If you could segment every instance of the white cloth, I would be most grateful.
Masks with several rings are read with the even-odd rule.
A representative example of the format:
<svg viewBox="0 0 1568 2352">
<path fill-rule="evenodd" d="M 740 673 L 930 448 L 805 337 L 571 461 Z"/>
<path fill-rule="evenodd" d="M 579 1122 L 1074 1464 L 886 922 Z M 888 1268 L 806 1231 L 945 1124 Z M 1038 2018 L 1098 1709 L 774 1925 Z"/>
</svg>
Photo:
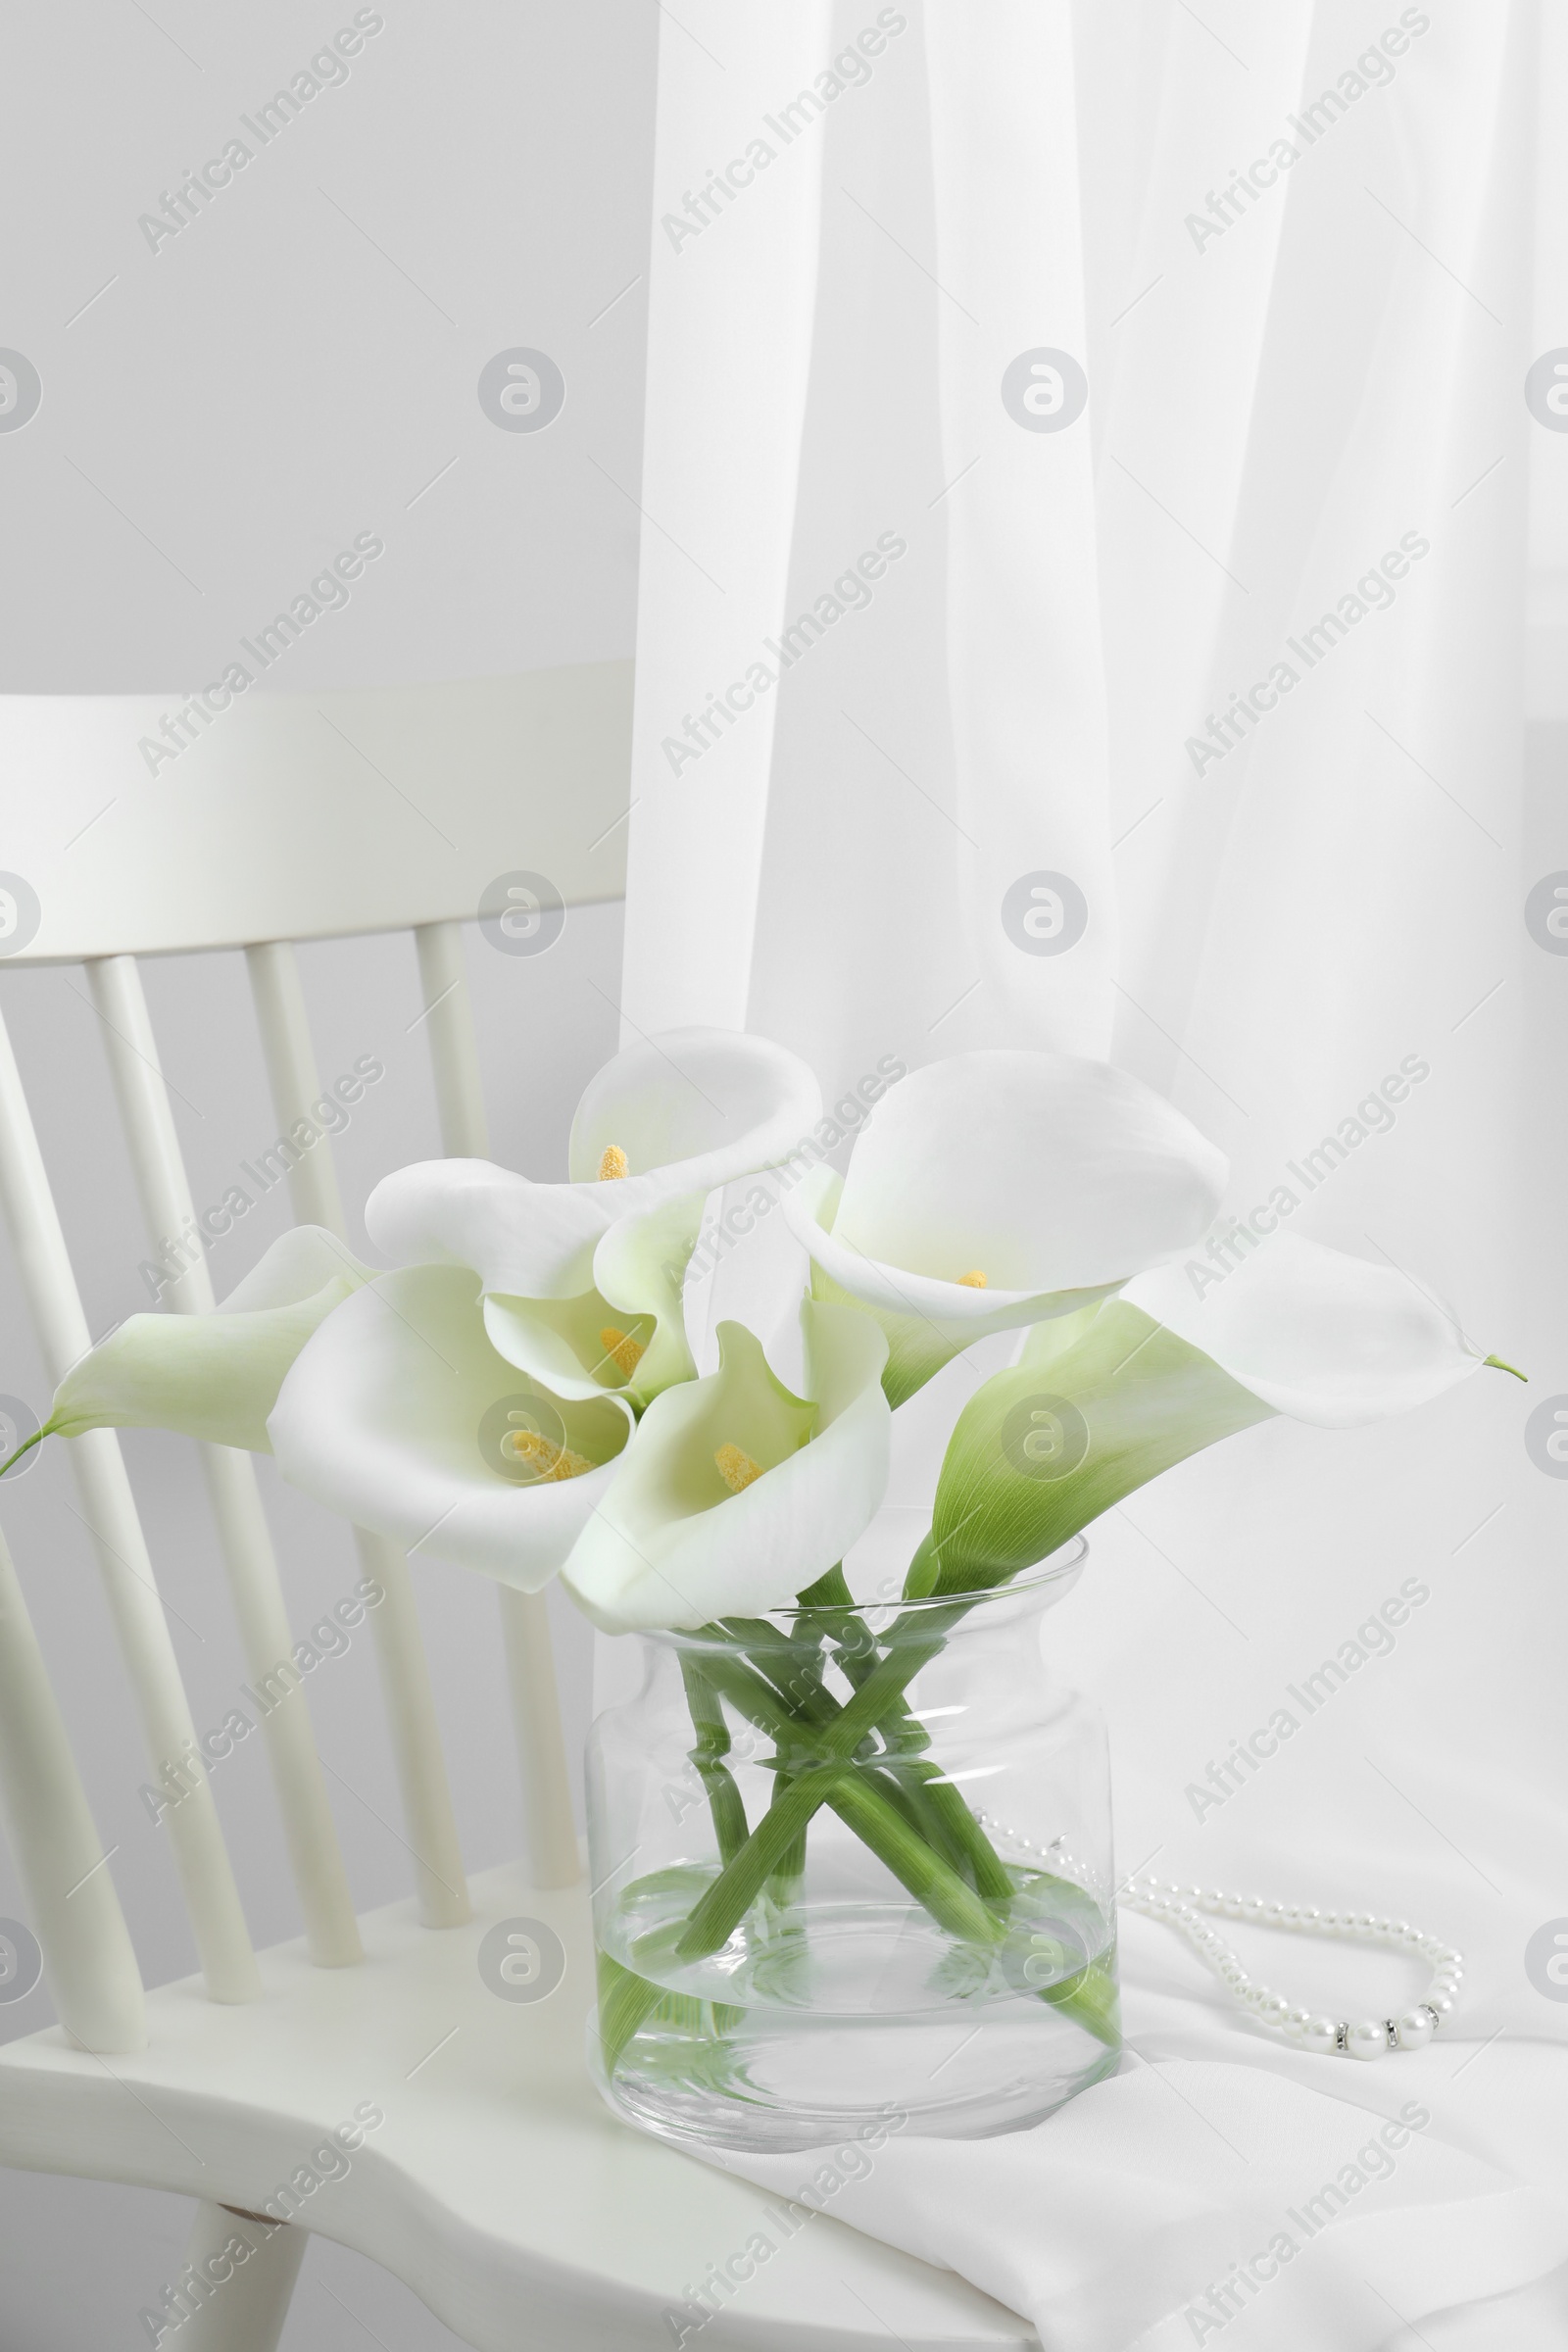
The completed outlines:
<svg viewBox="0 0 1568 2352">
<path fill-rule="evenodd" d="M 1559 829 L 1521 785 L 1519 692 L 1527 434 L 1556 460 L 1519 396 L 1529 294 L 1532 14 L 1521 0 L 1458 11 L 1373 0 L 1163 4 L 690 0 L 662 32 L 625 1013 L 629 1034 L 697 1019 L 756 1027 L 811 1058 L 830 1101 L 877 1063 L 1005 1042 L 1105 1054 L 1165 1091 L 1233 1156 L 1232 1212 L 1292 1194 L 1293 1229 L 1413 1270 L 1535 1386 L 1487 1372 L 1410 1422 L 1334 1437 L 1275 1421 L 1170 1474 L 1092 1532 L 1092 1570 L 1053 1623 L 1058 1662 L 1110 1715 L 1123 1865 L 1416 1920 L 1467 1953 L 1462 2037 L 1365 2070 L 1285 2053 L 1235 2022 L 1168 1931 L 1131 1928 L 1131 2068 L 1030 2134 L 971 2145 L 895 2141 L 834 2211 L 956 2269 L 1033 2317 L 1050 2348 L 1193 2342 L 1188 2304 L 1365 2141 L 1369 2111 L 1423 2099 L 1433 2122 L 1223 2336 L 1277 2352 L 1407 2342 L 1406 2320 L 1448 2352 L 1494 2345 L 1504 2296 L 1568 2260 L 1559 2144 L 1567 2010 L 1526 1973 L 1529 1937 L 1567 1908 L 1559 1677 L 1562 1484 L 1526 1451 L 1524 1422 L 1568 1377 L 1561 1342 L 1560 1112 L 1524 1112 L 1530 1071 L 1560 1066 L 1562 965 L 1525 933 L 1523 890 L 1565 858 Z M 1422 1989 L 1386 1955 L 1250 1942 L 1255 1974 L 1352 2016 Z M 1200 1801 L 1208 1767 L 1347 1642 L 1366 1653 L 1330 1703 L 1223 1805 Z M 957 1365 L 902 1412 L 883 1546 L 914 1548 L 950 1413 L 975 1369 Z M 1034 430 L 1003 397 L 1004 371 L 1042 350 L 1082 364 L 1088 408 L 1059 430 Z M 1429 1592 L 1388 1653 L 1353 1634 L 1408 1577 Z M 692 227 L 685 200 L 749 152 L 754 176 Z M 760 659 L 769 670 L 701 733 L 682 730 Z M 1402 1062 L 1411 1082 L 1392 1125 L 1363 1103 Z M 758 1292 L 737 1250 L 710 1291 Z"/>
</svg>

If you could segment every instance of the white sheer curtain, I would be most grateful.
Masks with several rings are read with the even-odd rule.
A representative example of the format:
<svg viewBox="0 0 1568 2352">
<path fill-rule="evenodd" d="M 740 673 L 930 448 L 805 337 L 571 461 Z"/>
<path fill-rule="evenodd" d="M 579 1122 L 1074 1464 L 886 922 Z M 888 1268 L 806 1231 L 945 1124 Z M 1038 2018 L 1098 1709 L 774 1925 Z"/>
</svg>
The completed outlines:
<svg viewBox="0 0 1568 2352">
<path fill-rule="evenodd" d="M 1528 1938 L 1567 1904 L 1553 1545 L 1568 1494 L 1526 1451 L 1525 1417 L 1568 1381 L 1551 1168 L 1564 1139 L 1541 1081 L 1561 1063 L 1561 962 L 1540 952 L 1520 917 L 1527 888 L 1568 858 L 1560 797 L 1525 791 L 1522 752 L 1526 484 L 1537 467 L 1543 571 L 1558 570 L 1568 441 L 1533 422 L 1519 387 L 1540 343 L 1568 342 L 1568 317 L 1532 322 L 1533 129 L 1544 52 L 1528 0 L 1401 8 L 1390 0 L 898 1 L 687 0 L 662 26 L 625 1016 L 631 1032 L 705 1020 L 764 1030 L 811 1059 L 831 1101 L 890 1053 L 912 1064 L 982 1043 L 1031 1043 L 1109 1055 L 1164 1090 L 1233 1155 L 1232 1213 L 1269 1204 L 1302 1233 L 1403 1265 L 1452 1302 L 1466 1330 L 1536 1376 L 1528 1392 L 1487 1373 L 1416 1422 L 1331 1439 L 1276 1423 L 1184 1469 L 1093 1531 L 1097 1569 L 1059 1622 L 1059 1663 L 1095 1688 L 1112 1717 L 1124 1864 L 1427 1922 L 1473 1955 L 1461 2050 L 1363 2072 L 1284 2057 L 1229 2022 L 1182 1952 L 1137 1921 L 1127 1936 L 1132 2070 L 1025 2141 L 892 2151 L 849 2217 L 963 2269 L 1073 2347 L 1193 2342 L 1192 2300 L 1354 2147 L 1362 2108 L 1423 2098 L 1434 2119 L 1395 2179 L 1228 2326 L 1227 2340 L 1280 2347 L 1394 2344 L 1410 2319 L 1443 2347 L 1561 2342 L 1568 2207 L 1545 2121 L 1568 2017 L 1527 1975 Z M 1191 1795 L 1218 1758 L 1410 1577 L 1432 1597 L 1268 1770 L 1215 1809 Z M 902 1414 L 894 1509 L 915 1533 L 961 1365 Z M 1294 1941 L 1256 1954 L 1270 1981 L 1338 1992 L 1333 1956 Z M 1538 670 L 1553 645 L 1549 586 L 1535 607 Z M 1402 1070 L 1398 1113 L 1363 1107 Z M 746 1286 L 739 1253 L 709 1289 Z"/>
</svg>

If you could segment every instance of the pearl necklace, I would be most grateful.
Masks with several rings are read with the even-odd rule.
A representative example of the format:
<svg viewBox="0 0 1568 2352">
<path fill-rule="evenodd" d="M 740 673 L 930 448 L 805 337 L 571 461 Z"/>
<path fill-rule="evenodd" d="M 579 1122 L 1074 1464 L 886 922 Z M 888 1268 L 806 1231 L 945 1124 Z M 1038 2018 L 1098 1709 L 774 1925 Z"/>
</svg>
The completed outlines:
<svg viewBox="0 0 1568 2352">
<path fill-rule="evenodd" d="M 1371 2060 L 1396 2050 L 1424 2047 L 1455 2014 L 1463 1976 L 1461 1953 L 1401 1920 L 1379 1919 L 1368 1913 L 1336 1912 L 1176 1885 L 1145 1873 L 1117 1890 L 1116 1899 L 1140 1913 L 1177 1927 L 1248 2013 L 1266 2030 L 1310 2052 Z M 1396 2018 L 1344 2021 L 1289 2004 L 1284 1996 L 1250 1981 L 1236 1951 L 1205 1922 L 1205 1912 L 1292 1933 L 1396 1946 L 1428 1961 L 1434 1978 L 1426 1998 Z M 1090 1879 L 1061 1838 L 1043 1848 L 981 1810 L 977 1816 L 982 1826 L 1040 1857 L 1054 1872 L 1072 1871 L 1087 1887 Z"/>
<path fill-rule="evenodd" d="M 1373 1918 L 1371 1914 L 1328 1911 L 1174 1885 L 1144 1875 L 1119 1891 L 1119 1899 L 1134 1910 L 1176 1927 L 1257 2023 L 1305 2050 L 1371 2060 L 1397 2049 L 1424 2047 L 1455 2012 L 1463 1975 L 1461 1954 L 1403 1921 Z M 1428 1961 L 1434 1978 L 1426 1998 L 1396 2018 L 1339 2021 L 1289 2004 L 1284 1996 L 1250 1981 L 1237 1954 L 1203 1917 L 1205 1913 L 1297 1933 L 1396 1946 Z"/>
</svg>

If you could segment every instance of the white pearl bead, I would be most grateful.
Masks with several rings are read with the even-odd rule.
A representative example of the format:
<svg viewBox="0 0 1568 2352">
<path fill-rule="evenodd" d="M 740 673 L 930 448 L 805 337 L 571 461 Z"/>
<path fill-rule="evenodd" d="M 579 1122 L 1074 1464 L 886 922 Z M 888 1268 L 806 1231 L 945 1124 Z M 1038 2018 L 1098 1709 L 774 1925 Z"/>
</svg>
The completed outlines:
<svg viewBox="0 0 1568 2352">
<path fill-rule="evenodd" d="M 1247 1920 L 1256 1922 L 1264 1916 L 1266 1907 L 1263 1898 L 1256 1895 L 1248 1895 L 1241 1899 L 1241 1913 Z"/>
<path fill-rule="evenodd" d="M 1402 1940 L 1407 1944 L 1419 1950 L 1424 1948 L 1426 1940 L 1422 1931 L 1412 1926 L 1405 1926 L 1402 1932 Z"/>
<path fill-rule="evenodd" d="M 1288 2012 L 1288 2004 L 1283 1996 L 1271 1993 L 1259 2002 L 1259 2016 L 1264 2023 L 1278 2029 L 1284 2025 Z"/>
<path fill-rule="evenodd" d="M 1450 1995 L 1435 1990 L 1427 1995 L 1424 2005 L 1435 2011 L 1441 2021 L 1453 2015 L 1455 2007 L 1454 1999 Z"/>
<path fill-rule="evenodd" d="M 1347 2037 L 1347 2046 L 1350 2055 L 1361 2060 L 1371 2060 L 1383 2055 L 1387 2048 L 1386 2026 L 1381 2022 L 1367 2020 L 1350 2025 Z"/>
<path fill-rule="evenodd" d="M 1208 1889 L 1203 1892 L 1200 1898 L 1203 1909 L 1215 1913 L 1224 1912 L 1226 1897 L 1217 1889 Z"/>
<path fill-rule="evenodd" d="M 1308 1906 L 1299 1906 L 1294 1914 L 1303 1930 L 1318 1930 L 1322 1924 L 1322 1915 L 1316 1907 Z"/>
<path fill-rule="evenodd" d="M 1334 2021 L 1325 2016 L 1317 2015 L 1309 2018 L 1301 2035 L 1303 2046 L 1319 2054 L 1326 2054 L 1336 2049 L 1337 2037 L 1337 2028 Z"/>
<path fill-rule="evenodd" d="M 1421 2009 L 1412 2009 L 1401 2016 L 1396 2022 L 1400 2047 L 1418 2049 L 1424 2047 L 1431 2041 L 1434 2030 L 1431 2018 Z"/>
<path fill-rule="evenodd" d="M 1364 1912 L 1354 1914 L 1351 1924 L 1355 1935 L 1364 1936 L 1372 1933 L 1377 1925 L 1371 1914 Z"/>
<path fill-rule="evenodd" d="M 1288 2035 L 1294 2039 L 1299 2039 L 1310 2022 L 1309 2015 L 1303 2008 L 1294 2007 L 1287 2011 L 1284 2021 L 1284 2030 Z"/>
<path fill-rule="evenodd" d="M 1286 1907 L 1279 1901 L 1269 1901 L 1263 1908 L 1262 1917 L 1265 1923 L 1272 1926 L 1279 1926 L 1286 1916 Z"/>
</svg>

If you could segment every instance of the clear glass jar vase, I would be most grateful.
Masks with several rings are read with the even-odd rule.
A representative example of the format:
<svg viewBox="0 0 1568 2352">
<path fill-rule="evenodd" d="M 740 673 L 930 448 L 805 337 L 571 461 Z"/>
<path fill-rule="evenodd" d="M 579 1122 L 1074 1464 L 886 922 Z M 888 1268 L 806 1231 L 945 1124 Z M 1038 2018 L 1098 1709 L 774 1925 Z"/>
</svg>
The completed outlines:
<svg viewBox="0 0 1568 2352">
<path fill-rule="evenodd" d="M 1029 2127 L 1116 2065 L 1119 2047 L 1108 1761 L 1100 1715 L 1046 1673 L 1043 1614 L 1075 1581 L 1087 1550 L 1081 1540 L 997 1592 L 855 1605 L 840 1578 L 823 1580 L 800 1607 L 645 1638 L 646 1675 L 637 1698 L 601 1716 L 589 1740 L 589 1819 L 601 2000 L 589 2036 L 590 2067 L 612 2107 L 648 2129 L 752 2150 L 790 2150 L 841 2139 L 895 2110 L 902 2130 L 932 2136 L 983 2136 Z"/>
</svg>

